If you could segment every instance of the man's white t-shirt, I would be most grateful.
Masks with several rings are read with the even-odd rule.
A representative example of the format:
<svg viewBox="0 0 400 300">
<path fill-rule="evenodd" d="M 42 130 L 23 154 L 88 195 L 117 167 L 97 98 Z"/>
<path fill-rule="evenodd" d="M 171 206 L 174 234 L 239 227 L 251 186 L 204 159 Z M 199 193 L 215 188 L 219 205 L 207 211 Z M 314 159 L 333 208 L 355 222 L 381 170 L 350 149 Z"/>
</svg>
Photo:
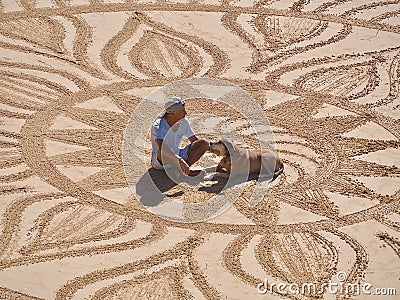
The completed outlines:
<svg viewBox="0 0 400 300">
<path fill-rule="evenodd" d="M 184 137 L 188 138 L 195 135 L 191 127 L 189 120 L 186 118 L 181 119 L 179 122 L 179 127 L 176 132 L 173 131 L 165 119 L 163 117 L 156 120 L 151 129 L 152 154 L 152 156 L 156 155 L 159 150 L 157 145 L 156 140 L 157 139 L 163 140 L 163 145 L 168 147 L 174 151 L 174 153 L 178 154 L 180 149 L 180 144 L 183 138 Z"/>
</svg>

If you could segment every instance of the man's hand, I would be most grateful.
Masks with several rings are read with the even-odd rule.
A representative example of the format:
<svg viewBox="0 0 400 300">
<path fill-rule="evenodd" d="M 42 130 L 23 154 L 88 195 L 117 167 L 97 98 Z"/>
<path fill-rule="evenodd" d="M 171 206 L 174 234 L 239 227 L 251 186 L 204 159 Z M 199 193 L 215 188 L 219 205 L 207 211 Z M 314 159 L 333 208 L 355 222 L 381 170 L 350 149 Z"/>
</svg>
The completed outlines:
<svg viewBox="0 0 400 300">
<path fill-rule="evenodd" d="M 180 158 L 179 159 L 179 165 L 181 169 L 185 175 L 189 175 L 190 174 L 190 170 L 189 166 L 184 159 Z"/>
</svg>

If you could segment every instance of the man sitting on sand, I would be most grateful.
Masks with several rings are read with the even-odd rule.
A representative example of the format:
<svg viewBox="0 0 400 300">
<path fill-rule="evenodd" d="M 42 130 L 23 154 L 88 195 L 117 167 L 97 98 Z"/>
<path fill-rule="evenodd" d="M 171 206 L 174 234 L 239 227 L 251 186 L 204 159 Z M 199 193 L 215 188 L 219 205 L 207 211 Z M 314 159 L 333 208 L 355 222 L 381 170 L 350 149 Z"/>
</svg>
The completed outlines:
<svg viewBox="0 0 400 300">
<path fill-rule="evenodd" d="M 155 121 L 151 129 L 152 152 L 151 163 L 152 167 L 156 169 L 163 169 L 167 165 L 175 167 L 186 175 L 191 176 L 196 176 L 200 174 L 202 170 L 190 170 L 190 166 L 199 160 L 206 151 L 210 151 L 210 142 L 203 139 L 198 139 L 191 128 L 189 120 L 185 117 L 187 113 L 185 109 L 185 103 L 180 97 L 172 97 L 167 100 L 165 104 L 165 113 Z M 182 148 L 179 147 L 183 137 L 189 138 L 190 144 Z"/>
</svg>

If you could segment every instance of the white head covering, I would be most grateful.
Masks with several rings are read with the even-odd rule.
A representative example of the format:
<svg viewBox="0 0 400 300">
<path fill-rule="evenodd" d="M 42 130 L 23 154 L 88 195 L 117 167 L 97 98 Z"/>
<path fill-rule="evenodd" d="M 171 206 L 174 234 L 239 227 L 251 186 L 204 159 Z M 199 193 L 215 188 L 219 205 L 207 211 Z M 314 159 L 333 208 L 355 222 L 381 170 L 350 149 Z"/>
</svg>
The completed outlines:
<svg viewBox="0 0 400 300">
<path fill-rule="evenodd" d="M 170 97 L 165 103 L 165 111 L 168 113 L 174 112 L 184 108 L 185 103 L 184 100 L 178 97 Z"/>
</svg>

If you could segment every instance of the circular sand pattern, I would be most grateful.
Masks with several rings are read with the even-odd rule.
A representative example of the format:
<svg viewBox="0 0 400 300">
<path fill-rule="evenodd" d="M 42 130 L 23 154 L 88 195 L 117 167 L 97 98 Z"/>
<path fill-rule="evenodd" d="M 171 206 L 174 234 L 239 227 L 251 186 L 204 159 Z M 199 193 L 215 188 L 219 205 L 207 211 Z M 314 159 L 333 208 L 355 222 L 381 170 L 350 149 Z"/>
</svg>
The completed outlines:
<svg viewBox="0 0 400 300">
<path fill-rule="evenodd" d="M 167 179 L 160 176 L 152 177 L 146 164 L 146 150 L 145 139 L 154 121 L 163 112 L 163 105 L 171 96 L 177 96 L 185 100 L 192 99 L 190 105 L 196 107 L 196 99 L 201 99 L 210 102 L 209 106 L 213 107 L 216 102 L 227 109 L 239 111 L 242 118 L 246 120 L 259 142 L 258 148 L 262 150 L 274 150 L 274 144 L 273 135 L 266 117 L 258 103 L 247 93 L 239 87 L 225 81 L 209 78 L 198 78 L 178 81 L 169 84 L 154 92 L 138 105 L 132 114 L 124 135 L 123 158 L 125 174 L 130 188 L 138 197 L 140 202 L 152 213 L 169 220 L 184 222 L 196 222 L 205 221 L 221 214 L 231 207 L 241 194 L 249 174 L 233 168 L 229 178 L 222 189 L 216 195 L 210 194 L 207 199 L 202 199 L 201 194 L 198 189 L 190 189 L 184 193 L 190 194 L 172 198 L 165 195 L 163 189 L 172 179 L 174 183 L 174 170 L 170 168 L 165 169 Z M 243 139 L 237 134 L 232 126 L 225 128 L 225 132 L 221 134 L 221 124 L 224 120 L 215 115 L 197 113 L 194 118 L 206 126 L 200 133 L 223 138 L 228 138 L 234 142 L 244 144 Z M 259 180 L 249 201 L 249 205 L 255 206 L 258 202 L 262 201 L 262 196 L 268 187 L 273 174 L 264 174 L 263 181 Z M 189 179 L 192 185 L 197 184 L 200 189 L 204 187 L 202 178 L 205 176 L 199 176 Z M 185 201 L 185 196 L 196 201 Z M 200 202 L 195 200 L 201 198 Z M 215 171 L 215 166 L 211 171 Z"/>
<path fill-rule="evenodd" d="M 145 298 L 174 299 L 251 299 L 270 297 L 257 292 L 258 283 L 316 283 L 317 287 L 338 279 L 336 274 L 347 274 L 342 284 L 368 283 L 381 288 L 397 287 L 400 264 L 399 223 L 400 137 L 399 66 L 400 32 L 397 1 L 161 1 L 133 0 L 47 1 L 1 1 L 0 118 L 1 146 L 0 177 L 1 212 L 0 231 L 0 299 L 140 299 Z M 124 133 L 132 114 L 147 97 L 160 88 L 176 81 L 195 77 L 222 80 L 243 89 L 261 106 L 274 134 L 276 150 L 285 163 L 285 172 L 266 190 L 254 197 L 257 180 L 248 180 L 232 207 L 223 214 L 206 222 L 186 223 L 164 219 L 149 212 L 131 192 L 124 173 L 123 146 Z M 193 126 L 202 138 L 215 139 L 232 129 L 248 148 L 259 147 L 259 139 L 239 107 L 233 109 L 203 96 L 188 99 L 187 109 Z M 223 186 L 196 188 L 190 185 L 163 185 L 168 197 L 182 198 L 185 203 L 202 203 L 215 195 Z M 221 131 L 215 134 L 201 122 L 205 115 Z M 199 165 L 215 166 L 214 158 L 207 156 Z M 274 288 L 272 297 L 293 299 L 293 295 L 282 295 Z M 152 172 L 151 177 L 161 177 L 162 173 Z M 251 208 L 251 198 L 260 201 Z M 358 298 L 352 294 L 336 298 Z M 322 298 L 332 298 L 326 290 Z M 147 141 L 140 139 L 140 148 Z"/>
</svg>

